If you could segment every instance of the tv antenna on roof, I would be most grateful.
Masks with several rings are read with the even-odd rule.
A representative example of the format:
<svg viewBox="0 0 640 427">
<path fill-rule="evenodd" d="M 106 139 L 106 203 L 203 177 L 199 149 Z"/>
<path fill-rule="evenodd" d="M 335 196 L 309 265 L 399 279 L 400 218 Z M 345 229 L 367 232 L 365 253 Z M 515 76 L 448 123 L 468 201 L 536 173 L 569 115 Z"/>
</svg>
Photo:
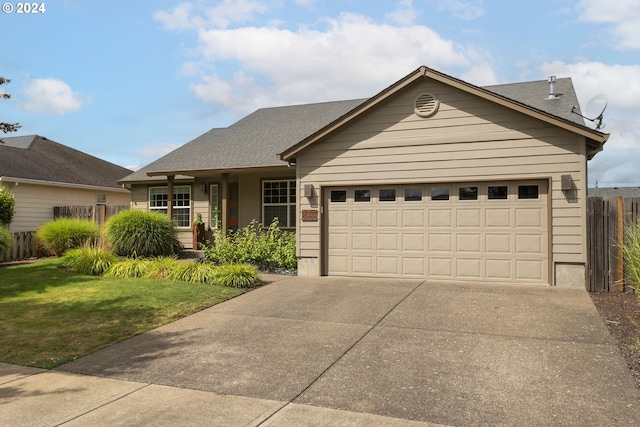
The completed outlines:
<svg viewBox="0 0 640 427">
<path fill-rule="evenodd" d="M 603 114 L 607 107 L 608 103 L 608 98 L 606 94 L 601 94 L 592 98 L 588 103 L 586 109 L 586 116 L 581 114 L 579 111 L 579 107 L 573 105 L 571 112 L 583 118 L 592 122 L 596 124 L 595 130 L 597 131 L 605 127 L 605 124 L 603 122 Z"/>
</svg>

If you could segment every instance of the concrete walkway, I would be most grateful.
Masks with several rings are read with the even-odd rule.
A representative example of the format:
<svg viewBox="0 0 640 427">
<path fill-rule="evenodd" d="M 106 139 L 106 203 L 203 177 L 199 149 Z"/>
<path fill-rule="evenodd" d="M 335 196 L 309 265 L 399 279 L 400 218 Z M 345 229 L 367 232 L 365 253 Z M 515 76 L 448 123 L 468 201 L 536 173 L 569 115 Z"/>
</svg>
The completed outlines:
<svg viewBox="0 0 640 427">
<path fill-rule="evenodd" d="M 0 424 L 15 426 L 157 425 L 292 426 L 435 426 L 503 425 L 568 426 L 637 425 L 640 418 L 640 392 L 585 290 L 518 285 L 449 284 L 404 280 L 319 278 L 288 278 L 49 371 L 0 364 Z"/>
</svg>

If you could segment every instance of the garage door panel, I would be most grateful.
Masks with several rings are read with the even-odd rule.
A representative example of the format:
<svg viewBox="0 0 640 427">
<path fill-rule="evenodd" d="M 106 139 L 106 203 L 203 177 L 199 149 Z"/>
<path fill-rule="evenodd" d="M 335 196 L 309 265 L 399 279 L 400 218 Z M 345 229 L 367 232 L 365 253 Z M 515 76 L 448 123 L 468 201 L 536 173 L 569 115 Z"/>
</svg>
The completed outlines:
<svg viewBox="0 0 640 427">
<path fill-rule="evenodd" d="M 542 236 L 533 234 L 529 235 L 516 235 L 515 241 L 516 243 L 516 252 L 519 254 L 527 253 L 534 254 L 542 254 L 543 251 Z"/>
<path fill-rule="evenodd" d="M 373 227 L 373 212 L 370 210 L 353 210 L 352 213 L 352 220 L 351 227 L 355 228 L 364 227 Z"/>
<path fill-rule="evenodd" d="M 482 249 L 481 244 L 481 234 L 479 233 L 472 234 L 468 233 L 458 233 L 456 236 L 456 248 L 458 252 L 465 253 L 480 253 Z"/>
<path fill-rule="evenodd" d="M 351 249 L 356 251 L 359 250 L 364 250 L 371 251 L 374 249 L 373 244 L 373 237 L 371 233 L 351 233 L 352 242 Z"/>
<path fill-rule="evenodd" d="M 432 228 L 444 227 L 448 228 L 452 226 L 452 209 L 429 209 L 429 221 L 428 225 Z"/>
<path fill-rule="evenodd" d="M 399 219 L 400 212 L 397 210 L 378 210 L 376 213 L 376 227 L 398 227 L 401 223 Z"/>
<path fill-rule="evenodd" d="M 402 236 L 402 252 L 423 252 L 426 250 L 425 243 L 425 236 L 423 233 L 417 234 L 412 234 L 404 233 Z"/>
<path fill-rule="evenodd" d="M 463 258 L 461 259 L 457 259 L 456 266 L 456 276 L 461 278 L 482 279 L 481 259 L 467 259 Z"/>
<path fill-rule="evenodd" d="M 485 223 L 487 228 L 510 228 L 512 224 L 511 216 L 512 210 L 511 208 L 491 208 L 485 210 Z"/>
<path fill-rule="evenodd" d="M 451 252 L 453 249 L 453 236 L 449 233 L 437 234 L 429 234 L 429 251 L 434 252 Z"/>
<path fill-rule="evenodd" d="M 453 278 L 453 262 L 452 258 L 443 258 L 429 257 L 429 275 L 434 277 L 449 278 Z"/>
<path fill-rule="evenodd" d="M 339 275 L 424 277 L 437 279 L 537 283 L 549 283 L 549 253 L 547 186 L 545 181 L 508 182 L 486 183 L 424 184 L 369 186 L 370 198 L 355 200 L 357 187 L 336 189 L 347 198 L 332 203 L 329 196 L 334 189 L 327 190 L 326 205 L 326 273 Z M 459 187 L 477 188 L 477 198 L 465 196 L 466 200 L 460 200 Z M 379 194 L 385 194 L 385 200 L 378 200 Z M 538 185 L 539 192 L 529 190 Z M 389 194 L 398 195 L 392 201 Z M 520 192 L 520 187 L 526 187 L 527 191 Z"/>
<path fill-rule="evenodd" d="M 511 246 L 512 235 L 504 233 L 500 234 L 493 233 L 485 235 L 485 252 L 489 254 L 510 254 L 512 249 L 511 250 Z"/>
<path fill-rule="evenodd" d="M 403 209 L 401 213 L 402 219 L 401 226 L 404 228 L 423 228 L 425 225 L 425 209 L 423 208 L 421 209 Z"/>
<path fill-rule="evenodd" d="M 400 237 L 399 233 L 380 233 L 376 235 L 376 249 L 380 251 L 391 251 L 398 252 L 400 249 L 399 243 Z"/>
<path fill-rule="evenodd" d="M 516 228 L 533 227 L 538 228 L 542 226 L 543 218 L 543 212 L 542 208 L 516 208 L 515 212 L 516 214 L 516 221 L 515 226 Z"/>
<path fill-rule="evenodd" d="M 456 217 L 457 221 L 456 223 L 457 227 L 464 228 L 476 228 L 480 227 L 481 223 L 480 216 L 480 209 L 457 209 L 456 213 Z"/>
</svg>

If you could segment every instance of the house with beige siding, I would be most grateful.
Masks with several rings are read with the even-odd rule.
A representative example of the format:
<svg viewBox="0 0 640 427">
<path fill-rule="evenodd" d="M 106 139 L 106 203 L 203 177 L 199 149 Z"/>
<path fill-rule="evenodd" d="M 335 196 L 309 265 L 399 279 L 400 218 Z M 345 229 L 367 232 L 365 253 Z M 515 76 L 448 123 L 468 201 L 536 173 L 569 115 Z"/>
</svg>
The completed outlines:
<svg viewBox="0 0 640 427">
<path fill-rule="evenodd" d="M 129 190 L 118 184 L 117 180 L 131 173 L 130 170 L 89 155 L 38 135 L 2 137 L 0 145 L 0 186 L 15 196 L 15 213 L 10 228 L 11 233 L 35 231 L 44 223 L 53 219 L 53 207 L 58 206 L 129 206 L 131 198 Z"/>
<path fill-rule="evenodd" d="M 267 225 L 276 216 L 282 226 L 297 232 L 298 274 L 376 277 L 424 278 L 432 280 L 471 281 L 585 286 L 587 161 L 600 151 L 609 136 L 584 125 L 571 79 L 536 81 L 481 88 L 423 66 L 368 99 L 260 109 L 227 128 L 212 130 L 120 181 L 132 189 L 132 208 L 166 212 L 178 220 L 184 231 L 183 243 L 189 247 L 191 222 L 199 212 L 209 226 L 228 230 L 243 226 L 255 219 Z"/>
</svg>

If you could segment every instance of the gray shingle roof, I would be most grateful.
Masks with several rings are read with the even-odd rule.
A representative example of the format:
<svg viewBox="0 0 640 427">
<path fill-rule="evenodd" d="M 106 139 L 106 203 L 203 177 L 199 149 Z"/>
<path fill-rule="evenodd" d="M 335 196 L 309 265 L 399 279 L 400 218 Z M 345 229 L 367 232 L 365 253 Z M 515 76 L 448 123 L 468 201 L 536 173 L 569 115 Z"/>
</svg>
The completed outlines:
<svg viewBox="0 0 640 427">
<path fill-rule="evenodd" d="M 2 137 L 0 145 L 0 176 L 62 183 L 66 183 L 118 188 L 117 180 L 131 174 L 130 170 L 87 154 L 37 135 L 28 135 L 30 136 Z"/>
<path fill-rule="evenodd" d="M 259 167 L 282 166 L 287 164 L 278 159 L 277 155 L 338 119 L 366 101 L 367 99 L 352 100 L 260 109 L 228 127 L 222 129 L 216 128 L 198 137 L 161 158 L 119 181 L 123 183 L 147 181 L 160 178 L 150 178 L 146 173 L 171 172 L 183 172 L 186 176 L 190 171 L 219 170 Z M 546 100 L 549 90 L 548 81 L 539 81 L 490 86 L 483 88 L 499 95 L 584 126 L 584 120 L 578 115 L 571 113 L 572 107 L 579 104 L 570 78 L 557 79 L 555 86 L 560 98 L 552 100 Z M 177 175 L 177 179 L 186 177 Z"/>
</svg>

